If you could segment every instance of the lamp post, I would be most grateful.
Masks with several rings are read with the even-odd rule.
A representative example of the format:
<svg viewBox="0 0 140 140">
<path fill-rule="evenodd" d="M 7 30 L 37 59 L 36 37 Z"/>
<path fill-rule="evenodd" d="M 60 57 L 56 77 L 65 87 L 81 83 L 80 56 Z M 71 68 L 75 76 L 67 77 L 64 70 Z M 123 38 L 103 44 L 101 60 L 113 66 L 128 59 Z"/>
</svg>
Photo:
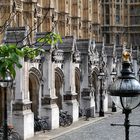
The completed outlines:
<svg viewBox="0 0 140 140">
<path fill-rule="evenodd" d="M 103 79 L 105 75 L 102 68 L 100 68 L 100 72 L 98 76 L 98 78 L 100 81 L 100 104 L 99 113 L 99 117 L 103 117 L 104 115 L 104 107 L 103 102 L 104 104 L 103 99 Z"/>
<path fill-rule="evenodd" d="M 124 124 L 112 124 L 112 126 L 124 126 L 125 128 L 125 140 L 129 140 L 129 130 L 130 126 L 140 126 L 138 125 L 130 125 L 129 119 L 129 115 L 133 109 L 135 109 L 140 103 L 140 84 L 136 78 L 135 78 L 133 73 L 130 68 L 131 64 L 129 60 L 130 54 L 128 52 L 124 52 L 123 54 L 123 58 L 122 67 L 121 76 L 119 76 L 109 88 L 109 93 L 112 97 L 118 106 L 122 108 L 123 112 L 125 115 L 125 117 Z"/>
<path fill-rule="evenodd" d="M 7 74 L 3 80 L 1 77 L 0 82 L 0 86 L 3 87 L 4 91 L 4 118 L 3 131 L 4 129 L 3 134 L 3 140 L 8 140 L 8 134 L 7 119 L 7 88 L 11 86 L 12 82 L 12 80 L 11 76 L 7 73 Z"/>
<path fill-rule="evenodd" d="M 110 75 L 112 76 L 112 77 L 114 83 L 115 78 L 117 74 L 117 73 L 114 67 L 113 68 L 113 69 Z M 116 106 L 113 100 L 112 103 L 112 112 L 116 112 L 117 110 Z"/>
</svg>

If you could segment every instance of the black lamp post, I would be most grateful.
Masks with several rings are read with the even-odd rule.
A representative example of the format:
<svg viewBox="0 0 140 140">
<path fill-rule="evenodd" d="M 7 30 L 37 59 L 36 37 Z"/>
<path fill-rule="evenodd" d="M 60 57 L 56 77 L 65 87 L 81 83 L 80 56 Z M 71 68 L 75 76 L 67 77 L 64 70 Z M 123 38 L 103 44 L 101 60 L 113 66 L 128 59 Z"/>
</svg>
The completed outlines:
<svg viewBox="0 0 140 140">
<path fill-rule="evenodd" d="M 116 126 L 114 125 L 120 126 L 124 126 L 125 128 L 125 140 L 129 140 L 129 127 L 132 126 L 139 126 L 137 125 L 130 125 L 129 118 L 129 114 L 131 113 L 132 109 L 136 108 L 139 105 L 140 101 L 140 97 L 139 99 L 140 93 L 140 84 L 136 78 L 135 78 L 133 73 L 130 68 L 131 64 L 129 60 L 130 54 L 128 52 L 124 52 L 123 54 L 123 58 L 122 67 L 121 76 L 119 76 L 109 88 L 109 93 L 116 102 L 117 105 L 123 109 L 123 113 L 125 114 L 125 119 L 124 124 L 112 124 L 112 126 Z"/>
<path fill-rule="evenodd" d="M 4 79 L 1 78 L 0 81 L 0 86 L 3 87 L 4 91 L 4 118 L 3 131 L 4 129 L 3 134 L 3 140 L 8 140 L 8 129 L 7 125 L 8 127 L 7 122 L 7 88 L 10 87 L 11 87 L 12 81 L 12 79 L 10 75 L 8 73 Z"/>
<path fill-rule="evenodd" d="M 100 72 L 98 76 L 98 78 L 100 81 L 100 104 L 99 113 L 99 117 L 103 117 L 104 115 L 104 103 L 103 99 L 104 101 L 103 96 L 103 79 L 105 75 L 102 68 L 100 68 Z"/>
<path fill-rule="evenodd" d="M 117 74 L 117 73 L 114 67 L 113 68 L 113 69 L 110 75 L 112 76 L 112 77 L 114 83 L 115 78 Z M 112 103 L 112 112 L 116 112 L 117 110 L 116 106 L 113 100 Z"/>
</svg>

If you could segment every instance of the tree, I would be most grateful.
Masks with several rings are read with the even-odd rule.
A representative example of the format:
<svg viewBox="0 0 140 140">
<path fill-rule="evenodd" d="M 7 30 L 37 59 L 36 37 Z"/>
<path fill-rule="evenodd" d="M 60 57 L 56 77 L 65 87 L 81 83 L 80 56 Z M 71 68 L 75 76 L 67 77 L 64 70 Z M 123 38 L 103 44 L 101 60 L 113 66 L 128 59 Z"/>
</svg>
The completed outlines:
<svg viewBox="0 0 140 140">
<path fill-rule="evenodd" d="M 15 78 L 16 74 L 16 72 L 15 67 L 22 68 L 20 61 L 21 58 L 33 59 L 39 55 L 40 55 L 40 53 L 44 52 L 44 51 L 41 46 L 37 48 L 33 48 L 28 46 L 20 47 L 19 47 L 15 44 L 1 44 L 0 47 L 0 77 L 5 78 L 7 73 L 9 73 L 13 79 Z M 54 45 L 58 42 L 62 42 L 60 35 L 52 32 L 49 33 L 48 32 L 44 38 L 42 38 L 38 39 L 38 42 L 42 42 L 49 45 Z"/>
</svg>

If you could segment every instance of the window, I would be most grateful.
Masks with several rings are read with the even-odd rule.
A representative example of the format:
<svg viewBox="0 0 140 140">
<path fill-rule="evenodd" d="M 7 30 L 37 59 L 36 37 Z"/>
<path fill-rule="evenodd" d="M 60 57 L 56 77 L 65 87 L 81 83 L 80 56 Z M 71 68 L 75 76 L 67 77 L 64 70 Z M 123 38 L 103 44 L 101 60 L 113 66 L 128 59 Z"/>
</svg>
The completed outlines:
<svg viewBox="0 0 140 140">
<path fill-rule="evenodd" d="M 110 20 L 109 16 L 106 16 L 106 24 L 110 24 Z"/>
<path fill-rule="evenodd" d="M 106 14 L 107 14 L 111 13 L 108 11 L 110 10 L 109 5 L 106 5 L 105 10 L 106 10 Z"/>
<path fill-rule="evenodd" d="M 116 15 L 116 23 L 119 24 L 120 22 L 120 16 L 118 15 Z"/>
<path fill-rule="evenodd" d="M 106 34 L 106 43 L 109 44 L 110 42 L 110 35 L 108 34 Z"/>
</svg>

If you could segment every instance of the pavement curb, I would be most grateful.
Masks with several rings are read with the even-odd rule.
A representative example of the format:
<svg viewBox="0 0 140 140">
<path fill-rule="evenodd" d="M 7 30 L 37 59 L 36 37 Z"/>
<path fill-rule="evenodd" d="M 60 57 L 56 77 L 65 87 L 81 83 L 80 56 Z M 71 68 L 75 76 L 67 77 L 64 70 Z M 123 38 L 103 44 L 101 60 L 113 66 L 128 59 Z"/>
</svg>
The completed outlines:
<svg viewBox="0 0 140 140">
<path fill-rule="evenodd" d="M 104 117 L 95 116 L 94 118 L 89 118 L 89 121 L 85 120 L 85 118 L 82 118 L 75 122 L 71 125 L 68 127 L 60 127 L 60 128 L 48 131 L 47 130 L 44 134 L 43 132 L 36 133 L 34 137 L 27 140 L 51 140 L 65 134 L 70 132 L 76 130 L 85 126 L 87 126 L 93 123 L 95 123 L 106 118 L 111 116 L 115 114 L 117 114 L 121 111 L 116 111 L 118 112 L 106 112 Z"/>
</svg>

